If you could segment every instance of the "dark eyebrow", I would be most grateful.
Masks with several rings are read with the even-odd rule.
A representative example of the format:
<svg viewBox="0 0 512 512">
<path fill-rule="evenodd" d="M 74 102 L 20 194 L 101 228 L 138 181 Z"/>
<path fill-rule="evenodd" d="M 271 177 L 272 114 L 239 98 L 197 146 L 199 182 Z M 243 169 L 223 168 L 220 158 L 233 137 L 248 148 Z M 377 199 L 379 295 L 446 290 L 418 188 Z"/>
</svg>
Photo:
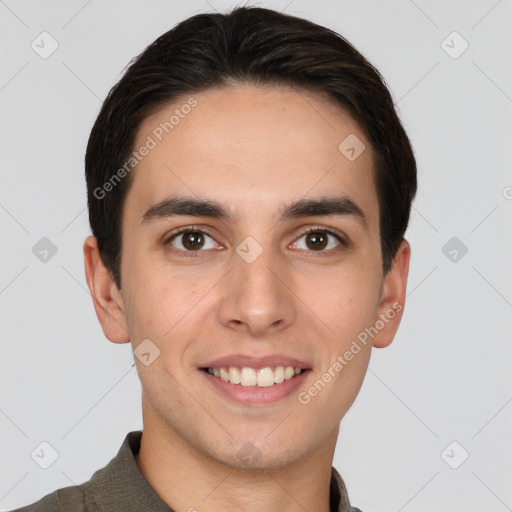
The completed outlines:
<svg viewBox="0 0 512 512">
<path fill-rule="evenodd" d="M 279 221 L 285 220 L 289 218 L 299 218 L 311 216 L 351 216 L 360 222 L 363 228 L 368 230 L 368 221 L 361 207 L 356 204 L 353 200 L 346 196 L 338 197 L 324 197 L 317 199 L 304 199 L 295 201 L 283 209 Z"/>
<path fill-rule="evenodd" d="M 198 216 L 214 218 L 225 221 L 236 220 L 223 205 L 214 201 L 184 196 L 180 197 L 173 197 L 167 198 L 149 208 L 142 217 L 142 224 L 150 222 L 157 219 L 166 218 L 176 216 Z"/>
<path fill-rule="evenodd" d="M 185 196 L 167 198 L 149 208 L 142 217 L 142 224 L 150 222 L 154 220 L 176 216 L 188 216 L 207 217 L 227 221 L 235 221 L 239 218 L 233 215 L 221 204 L 215 201 Z M 364 228 L 368 230 L 368 221 L 362 209 L 352 200 L 346 196 L 338 197 L 323 197 L 316 199 L 301 199 L 284 206 L 281 210 L 278 222 L 288 219 L 294 219 L 312 216 L 351 216 L 358 220 Z"/>
</svg>

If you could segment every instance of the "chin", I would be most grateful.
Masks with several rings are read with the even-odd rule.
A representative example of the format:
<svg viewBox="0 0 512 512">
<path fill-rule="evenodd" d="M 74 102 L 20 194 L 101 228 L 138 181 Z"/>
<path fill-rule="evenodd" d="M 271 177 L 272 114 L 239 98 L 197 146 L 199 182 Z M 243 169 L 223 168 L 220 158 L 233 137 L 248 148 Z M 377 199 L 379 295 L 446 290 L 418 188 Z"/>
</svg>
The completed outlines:
<svg viewBox="0 0 512 512">
<path fill-rule="evenodd" d="M 297 445 L 288 448 L 281 442 L 274 446 L 264 441 L 247 442 L 235 443 L 236 446 L 231 447 L 227 450 L 216 450 L 209 455 L 220 463 L 232 468 L 239 470 L 260 471 L 275 471 L 292 464 L 304 456 L 304 445 L 301 441 L 299 451 Z"/>
</svg>

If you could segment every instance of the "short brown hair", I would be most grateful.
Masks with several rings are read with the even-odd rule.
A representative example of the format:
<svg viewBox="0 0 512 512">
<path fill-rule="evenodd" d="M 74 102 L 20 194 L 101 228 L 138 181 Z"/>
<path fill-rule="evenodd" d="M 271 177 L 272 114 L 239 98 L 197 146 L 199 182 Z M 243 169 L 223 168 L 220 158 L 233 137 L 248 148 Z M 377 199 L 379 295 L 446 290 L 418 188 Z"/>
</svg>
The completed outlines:
<svg viewBox="0 0 512 512">
<path fill-rule="evenodd" d="M 263 8 L 240 6 L 226 14 L 199 14 L 185 20 L 158 38 L 133 60 L 120 80 L 109 92 L 90 134 L 85 160 L 90 227 L 97 240 L 101 257 L 119 290 L 121 286 L 120 266 L 122 241 L 121 224 L 124 200 L 131 184 L 131 174 L 120 180 L 105 193 L 102 187 L 127 160 L 132 152 L 138 129 L 145 118 L 161 106 L 183 95 L 234 82 L 297 87 L 326 94 L 346 109 L 361 126 L 373 148 L 375 156 L 375 180 L 379 204 L 381 249 L 384 275 L 388 272 L 408 225 L 411 206 L 417 187 L 416 162 L 410 142 L 397 115 L 392 98 L 383 78 L 373 65 L 342 36 L 331 30 L 304 19 Z"/>
</svg>

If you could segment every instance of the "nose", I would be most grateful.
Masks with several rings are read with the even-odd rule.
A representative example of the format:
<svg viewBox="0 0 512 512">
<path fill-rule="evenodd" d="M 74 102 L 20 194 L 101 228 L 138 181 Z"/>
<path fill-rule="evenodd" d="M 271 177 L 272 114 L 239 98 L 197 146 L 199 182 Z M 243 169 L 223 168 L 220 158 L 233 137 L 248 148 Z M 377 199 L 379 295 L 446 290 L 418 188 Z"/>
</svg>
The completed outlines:
<svg viewBox="0 0 512 512">
<path fill-rule="evenodd" d="M 272 254 L 272 249 L 268 246 L 263 246 L 250 239 L 246 244 L 242 243 L 233 255 L 233 267 L 224 280 L 219 310 L 220 320 L 224 326 L 255 336 L 263 336 L 275 333 L 284 329 L 295 321 L 296 313 L 296 308 L 292 291 L 291 274 L 287 271 L 286 262 L 276 254 Z"/>
</svg>

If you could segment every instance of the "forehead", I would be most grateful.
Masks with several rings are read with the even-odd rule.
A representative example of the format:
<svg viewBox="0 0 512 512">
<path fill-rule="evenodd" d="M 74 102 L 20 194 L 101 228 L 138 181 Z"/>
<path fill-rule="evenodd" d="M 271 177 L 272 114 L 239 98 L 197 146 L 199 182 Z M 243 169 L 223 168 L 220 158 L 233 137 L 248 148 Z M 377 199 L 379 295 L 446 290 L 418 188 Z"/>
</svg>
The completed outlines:
<svg viewBox="0 0 512 512">
<path fill-rule="evenodd" d="M 234 85 L 183 96 L 159 109 L 144 120 L 138 131 L 134 149 L 150 144 L 152 148 L 131 173 L 133 181 L 126 200 L 140 220 L 149 205 L 157 204 L 168 197 L 183 194 L 205 199 L 213 199 L 226 205 L 236 218 L 253 217 L 256 212 L 262 217 L 279 212 L 283 205 L 305 197 L 348 196 L 364 210 L 370 224 L 378 223 L 378 202 L 374 183 L 373 151 L 360 126 L 342 107 L 311 92 L 282 87 L 262 87 L 250 85 Z M 352 147 L 362 154 L 353 159 L 354 151 L 347 153 Z"/>
</svg>

